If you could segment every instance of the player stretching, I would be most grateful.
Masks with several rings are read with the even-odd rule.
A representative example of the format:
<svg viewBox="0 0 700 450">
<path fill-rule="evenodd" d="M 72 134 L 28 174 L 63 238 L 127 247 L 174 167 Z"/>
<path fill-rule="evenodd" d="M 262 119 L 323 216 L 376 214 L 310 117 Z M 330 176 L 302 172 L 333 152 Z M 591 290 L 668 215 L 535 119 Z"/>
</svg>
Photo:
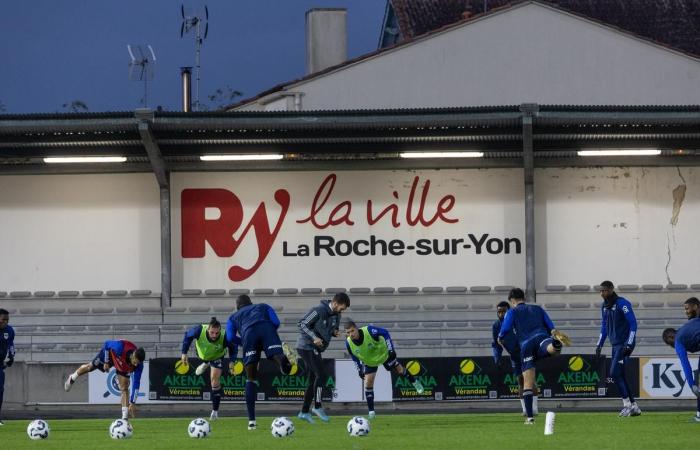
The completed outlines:
<svg viewBox="0 0 700 450">
<path fill-rule="evenodd" d="M 92 361 L 81 366 L 73 373 L 69 375 L 64 384 L 65 391 L 69 391 L 78 377 L 95 370 L 106 372 L 114 367 L 118 376 L 118 383 L 121 393 L 122 419 L 127 420 L 135 415 L 135 404 L 138 397 L 141 376 L 145 359 L 145 350 L 126 340 L 107 340 L 100 351 Z M 130 375 L 132 372 L 134 381 L 130 397 L 129 395 Z"/>
<path fill-rule="evenodd" d="M 210 415 L 210 420 L 217 420 L 222 394 L 220 381 L 223 365 L 223 360 L 227 347 L 229 351 L 231 373 L 233 373 L 233 365 L 237 352 L 237 346 L 231 342 L 225 339 L 225 330 L 222 334 L 220 322 L 213 316 L 209 323 L 197 325 L 188 330 L 183 337 L 181 360 L 183 364 L 188 365 L 188 359 L 187 354 L 194 339 L 198 357 L 203 361 L 195 370 L 196 375 L 203 374 L 211 366 L 210 378 L 211 384 L 211 391 L 212 411 Z"/>
<path fill-rule="evenodd" d="M 5 368 L 10 368 L 13 364 L 15 355 L 14 342 L 15 333 L 13 328 L 9 324 L 9 311 L 0 308 L 0 412 L 1 412 L 3 400 L 5 375 L 4 372 Z M 4 424 L 0 417 L 0 426 L 3 426 Z M 4 361 L 7 357 L 7 362 Z"/>
<path fill-rule="evenodd" d="M 610 375 L 614 380 L 622 397 L 623 407 L 618 417 L 641 416 L 641 410 L 633 397 L 625 376 L 625 371 L 629 357 L 634 350 L 637 327 L 636 319 L 630 302 L 626 299 L 617 295 L 614 290 L 613 282 L 605 280 L 600 285 L 600 294 L 603 299 L 601 310 L 602 315 L 601 330 L 595 352 L 597 360 L 600 356 L 602 347 L 608 335 L 612 348 L 612 353 Z"/>
<path fill-rule="evenodd" d="M 505 336 L 514 329 L 521 352 L 521 367 L 523 378 L 523 397 L 525 405 L 527 418 L 524 424 L 529 425 L 534 425 L 533 399 L 536 379 L 536 361 L 547 357 L 559 355 L 561 351 L 562 343 L 569 345 L 570 341 L 567 335 L 556 330 L 551 320 L 547 314 L 539 305 L 525 304 L 525 294 L 520 288 L 514 288 L 509 293 L 508 298 L 513 308 L 506 312 L 498 337 L 498 342 L 503 346 Z"/>
<path fill-rule="evenodd" d="M 398 361 L 391 338 L 387 330 L 370 325 L 360 328 L 350 319 L 346 319 L 344 328 L 347 336 L 346 347 L 356 366 L 359 375 L 364 381 L 366 399 L 368 407 L 368 419 L 375 419 L 373 385 L 379 365 L 383 365 L 385 369 L 407 377 L 419 394 L 423 393 L 424 389 L 420 381 L 407 371 Z"/>
<path fill-rule="evenodd" d="M 688 352 L 692 353 L 700 351 L 700 318 L 689 319 L 689 321 L 677 331 L 672 328 L 668 328 L 663 331 L 662 338 L 667 345 L 674 347 L 679 358 L 685 375 L 686 381 L 694 395 L 698 398 L 696 415 L 692 418 L 696 422 L 700 422 L 700 388 L 698 385 L 698 380 L 694 380 L 693 373 L 687 354 Z M 700 371 L 700 359 L 697 366 Z"/>
<path fill-rule="evenodd" d="M 282 344 L 277 331 L 280 324 L 279 318 L 270 306 L 264 303 L 253 304 L 249 296 L 244 294 L 239 296 L 236 301 L 237 312 L 229 317 L 226 328 L 227 339 L 236 344 L 242 344 L 243 358 L 246 374 L 245 397 L 249 420 L 248 430 L 256 430 L 255 405 L 258 383 L 257 379 L 258 365 L 263 349 L 268 359 L 273 359 L 278 365 L 283 374 L 288 375 L 292 369 L 292 362 L 296 363 L 298 357 L 295 351 L 286 344 Z"/>
<path fill-rule="evenodd" d="M 517 377 L 520 400 L 523 414 L 527 416 L 524 399 L 522 398 L 523 386 L 523 379 L 521 367 L 521 356 L 517 338 L 512 331 L 506 334 L 503 339 L 503 345 L 498 343 L 498 336 L 506 313 L 510 308 L 509 302 L 503 301 L 497 305 L 497 315 L 498 319 L 492 324 L 492 353 L 495 365 L 500 368 L 500 361 L 504 348 L 508 352 L 513 374 Z M 533 394 L 533 414 L 538 414 L 536 385 Z"/>
<path fill-rule="evenodd" d="M 310 423 L 314 423 L 310 410 L 311 402 L 315 399 L 314 406 L 311 411 L 324 422 L 328 422 L 329 418 L 322 407 L 322 389 L 327 377 L 323 363 L 322 353 L 329 345 L 331 338 L 339 336 L 339 324 L 342 312 L 350 306 L 350 299 L 346 293 L 336 293 L 331 301 L 322 300 L 320 305 L 313 307 L 299 322 L 300 335 L 297 341 L 296 348 L 306 367 L 309 379 L 305 393 L 302 408 L 297 417 Z"/>
</svg>

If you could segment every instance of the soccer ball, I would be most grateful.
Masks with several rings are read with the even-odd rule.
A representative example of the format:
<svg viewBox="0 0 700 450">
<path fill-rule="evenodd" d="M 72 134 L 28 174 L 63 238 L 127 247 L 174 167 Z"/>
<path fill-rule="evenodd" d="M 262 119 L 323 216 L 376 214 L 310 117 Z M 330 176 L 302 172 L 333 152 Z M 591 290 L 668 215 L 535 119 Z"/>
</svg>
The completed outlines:
<svg viewBox="0 0 700 450">
<path fill-rule="evenodd" d="M 133 429 L 131 425 L 128 420 L 122 419 L 117 419 L 110 425 L 109 430 L 110 437 L 113 439 L 125 439 L 130 438 L 133 434 Z"/>
<path fill-rule="evenodd" d="M 294 433 L 295 429 L 293 422 L 289 418 L 285 417 L 279 417 L 274 419 L 271 426 L 271 432 L 274 437 L 282 438 L 290 436 Z"/>
<path fill-rule="evenodd" d="M 191 421 L 188 428 L 188 433 L 191 438 L 204 438 L 208 436 L 211 430 L 208 421 L 202 418 L 198 418 Z"/>
<path fill-rule="evenodd" d="M 28 425 L 27 429 L 27 433 L 30 439 L 35 440 L 45 439 L 49 437 L 50 429 L 48 423 L 43 420 L 34 420 Z"/>
<path fill-rule="evenodd" d="M 368 420 L 361 416 L 358 416 L 351 418 L 347 425 L 347 430 L 350 435 L 355 437 L 368 435 L 370 431 L 370 425 Z"/>
</svg>

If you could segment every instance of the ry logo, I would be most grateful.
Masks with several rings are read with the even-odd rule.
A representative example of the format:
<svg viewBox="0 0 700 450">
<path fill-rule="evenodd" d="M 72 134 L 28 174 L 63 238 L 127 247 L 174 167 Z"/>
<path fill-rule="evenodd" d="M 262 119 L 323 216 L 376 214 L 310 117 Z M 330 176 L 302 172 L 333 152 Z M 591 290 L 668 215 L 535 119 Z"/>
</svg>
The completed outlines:
<svg viewBox="0 0 700 450">
<path fill-rule="evenodd" d="M 255 273 L 267 256 L 279 232 L 290 205 L 290 196 L 287 190 L 279 189 L 274 194 L 275 201 L 279 204 L 282 210 L 272 230 L 270 224 L 264 202 L 260 203 L 249 222 L 245 225 L 237 240 L 233 237 L 243 225 L 243 206 L 239 198 L 232 192 L 225 189 L 184 189 L 181 194 L 182 224 L 182 258 L 203 258 L 205 254 L 205 242 L 209 244 L 218 257 L 232 257 L 252 229 L 255 235 L 258 251 L 258 257 L 254 264 L 247 268 L 237 265 L 230 267 L 228 273 L 229 278 L 234 282 L 243 281 Z M 220 217 L 212 220 L 205 219 L 205 208 L 217 208 L 220 212 Z"/>
</svg>

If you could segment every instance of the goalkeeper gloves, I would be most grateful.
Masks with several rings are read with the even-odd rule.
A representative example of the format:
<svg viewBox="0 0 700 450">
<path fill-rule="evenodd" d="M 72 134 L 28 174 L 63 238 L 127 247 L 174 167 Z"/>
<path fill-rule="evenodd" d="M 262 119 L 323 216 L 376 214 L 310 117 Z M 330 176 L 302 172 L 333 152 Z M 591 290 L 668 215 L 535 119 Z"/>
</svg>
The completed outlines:
<svg viewBox="0 0 700 450">
<path fill-rule="evenodd" d="M 595 361 L 598 361 L 600 359 L 602 348 L 598 346 L 597 346 L 595 350 Z"/>
<path fill-rule="evenodd" d="M 551 332 L 551 336 L 561 342 L 562 342 L 562 344 L 566 346 L 571 346 L 572 342 L 568 335 L 558 330 L 554 329 Z"/>
<path fill-rule="evenodd" d="M 625 346 L 622 351 L 623 357 L 627 357 L 631 355 L 633 350 L 633 347 L 629 346 Z"/>
</svg>

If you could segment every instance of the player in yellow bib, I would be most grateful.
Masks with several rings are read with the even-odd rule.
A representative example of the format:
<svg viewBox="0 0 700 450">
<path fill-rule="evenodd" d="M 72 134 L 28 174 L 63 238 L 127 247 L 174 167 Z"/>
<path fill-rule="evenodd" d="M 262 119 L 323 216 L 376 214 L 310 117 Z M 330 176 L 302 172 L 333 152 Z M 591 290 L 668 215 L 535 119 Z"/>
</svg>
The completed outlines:
<svg viewBox="0 0 700 450">
<path fill-rule="evenodd" d="M 345 346 L 356 365 L 360 378 L 364 379 L 365 397 L 367 402 L 369 419 L 375 419 L 373 385 L 379 365 L 383 365 L 387 371 L 394 371 L 399 375 L 406 376 L 418 394 L 424 393 L 424 389 L 420 381 L 407 371 L 398 361 L 391 338 L 387 330 L 370 325 L 360 328 L 350 319 L 346 319 L 344 327 L 347 337 Z"/>
<path fill-rule="evenodd" d="M 223 366 L 223 359 L 228 348 L 230 360 L 229 367 L 232 374 L 238 347 L 225 339 L 225 330 L 222 330 L 220 322 L 213 316 L 209 324 L 199 324 L 189 329 L 185 334 L 183 339 L 181 360 L 183 364 L 188 365 L 187 354 L 193 340 L 194 341 L 198 356 L 203 362 L 195 371 L 196 375 L 201 375 L 210 367 L 211 394 L 212 410 L 209 420 L 217 420 L 222 394 L 222 390 L 220 382 Z"/>
</svg>

